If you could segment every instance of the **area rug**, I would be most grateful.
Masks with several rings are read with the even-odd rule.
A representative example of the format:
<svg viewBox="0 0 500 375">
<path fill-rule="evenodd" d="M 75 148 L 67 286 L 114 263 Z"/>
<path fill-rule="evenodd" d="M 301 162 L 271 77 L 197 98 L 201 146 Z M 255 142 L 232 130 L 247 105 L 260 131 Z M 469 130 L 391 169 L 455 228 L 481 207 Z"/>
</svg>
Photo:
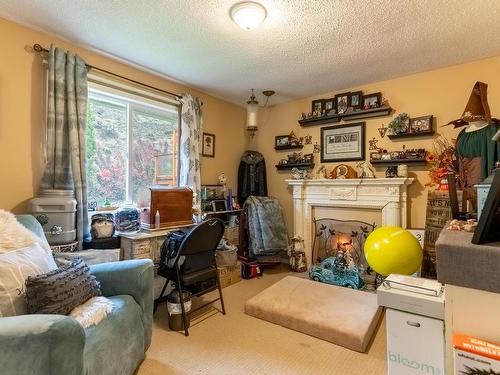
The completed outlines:
<svg viewBox="0 0 500 375">
<path fill-rule="evenodd" d="M 252 316 L 334 343 L 359 352 L 365 352 L 380 318 L 382 310 L 377 303 L 376 294 L 331 285 L 293 276 L 287 276 L 247 301 L 245 305 L 245 313 Z"/>
</svg>

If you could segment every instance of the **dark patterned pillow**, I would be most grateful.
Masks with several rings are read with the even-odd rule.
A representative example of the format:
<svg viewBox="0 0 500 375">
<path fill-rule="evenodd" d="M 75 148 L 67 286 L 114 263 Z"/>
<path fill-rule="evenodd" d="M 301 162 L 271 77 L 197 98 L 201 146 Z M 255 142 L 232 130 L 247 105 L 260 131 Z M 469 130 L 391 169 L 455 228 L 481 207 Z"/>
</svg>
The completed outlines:
<svg viewBox="0 0 500 375">
<path fill-rule="evenodd" d="M 85 302 L 92 297 L 101 295 L 100 285 L 94 276 L 90 274 L 90 269 L 81 258 L 79 258 L 57 269 L 44 274 L 32 277 L 28 277 L 26 281 L 26 289 L 27 309 L 29 314 L 60 314 L 67 315 L 76 307 Z"/>
</svg>

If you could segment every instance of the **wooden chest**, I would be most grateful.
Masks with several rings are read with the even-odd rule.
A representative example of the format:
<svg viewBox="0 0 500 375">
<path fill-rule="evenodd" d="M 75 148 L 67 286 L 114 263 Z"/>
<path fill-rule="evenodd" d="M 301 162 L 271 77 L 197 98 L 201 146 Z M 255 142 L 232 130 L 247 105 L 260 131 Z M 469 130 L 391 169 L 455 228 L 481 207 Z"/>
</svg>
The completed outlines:
<svg viewBox="0 0 500 375">
<path fill-rule="evenodd" d="M 144 213 L 142 217 L 142 224 L 144 229 L 155 229 L 155 215 L 158 210 L 160 216 L 160 228 L 164 228 L 192 224 L 192 208 L 193 194 L 192 190 L 188 188 L 168 187 L 151 187 L 151 199 L 150 210 Z"/>
</svg>

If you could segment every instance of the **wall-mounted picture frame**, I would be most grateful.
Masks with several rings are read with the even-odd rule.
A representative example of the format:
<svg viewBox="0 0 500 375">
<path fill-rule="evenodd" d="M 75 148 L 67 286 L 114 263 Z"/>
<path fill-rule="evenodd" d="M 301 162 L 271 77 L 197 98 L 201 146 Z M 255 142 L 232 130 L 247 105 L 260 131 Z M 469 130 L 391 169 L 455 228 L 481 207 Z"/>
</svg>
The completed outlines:
<svg viewBox="0 0 500 375">
<path fill-rule="evenodd" d="M 334 111 L 336 111 L 335 100 L 335 98 L 331 98 L 329 99 L 325 99 L 324 102 L 324 107 L 326 114 L 329 114 L 329 112 Z"/>
<path fill-rule="evenodd" d="M 321 160 L 322 163 L 333 162 L 340 162 L 365 160 L 365 132 L 366 122 L 358 122 L 360 123 L 347 124 L 321 128 L 321 146 L 320 150 Z"/>
<path fill-rule="evenodd" d="M 275 136 L 275 148 L 285 147 L 290 146 L 290 136 L 288 135 L 277 135 L 279 136 Z"/>
<path fill-rule="evenodd" d="M 382 95 L 381 92 L 377 92 L 379 93 L 368 94 L 363 96 L 363 109 L 366 109 L 377 108 L 381 106 L 382 99 Z"/>
<path fill-rule="evenodd" d="M 312 100 L 312 107 L 311 109 L 312 113 L 316 113 L 314 112 L 321 114 L 324 109 L 324 100 L 322 99 Z"/>
<path fill-rule="evenodd" d="M 203 133 L 202 152 L 202 156 L 209 157 L 215 157 L 215 135 L 210 133 Z"/>
<path fill-rule="evenodd" d="M 349 107 L 349 98 L 350 92 L 345 92 L 347 93 L 343 93 L 335 95 L 334 100 L 335 98 L 335 106 L 338 114 L 341 114 L 346 112 L 348 107 Z"/>
<path fill-rule="evenodd" d="M 433 127 L 433 115 L 426 115 L 428 116 L 423 116 L 414 118 L 410 118 L 409 123 L 409 133 L 413 133 L 428 132 L 432 131 Z"/>
<path fill-rule="evenodd" d="M 355 92 L 351 92 L 349 96 L 349 101 L 348 106 L 351 107 L 356 110 L 362 108 L 363 104 L 363 92 L 361 91 L 357 91 Z"/>
</svg>

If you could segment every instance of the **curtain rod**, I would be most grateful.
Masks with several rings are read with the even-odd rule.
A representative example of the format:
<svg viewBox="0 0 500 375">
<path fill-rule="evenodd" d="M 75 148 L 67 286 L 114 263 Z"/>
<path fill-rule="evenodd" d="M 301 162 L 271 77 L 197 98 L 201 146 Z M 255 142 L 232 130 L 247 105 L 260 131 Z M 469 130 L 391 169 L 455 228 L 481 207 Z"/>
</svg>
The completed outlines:
<svg viewBox="0 0 500 375">
<path fill-rule="evenodd" d="M 86 64 L 87 68 L 99 71 L 112 76 L 122 79 L 153 90 L 167 94 L 181 100 L 182 96 L 181 95 L 149 85 L 139 81 L 132 79 L 126 77 L 109 71 L 101 68 Z M 33 50 L 38 53 L 47 53 L 50 51 L 39 44 L 33 44 Z"/>
</svg>

